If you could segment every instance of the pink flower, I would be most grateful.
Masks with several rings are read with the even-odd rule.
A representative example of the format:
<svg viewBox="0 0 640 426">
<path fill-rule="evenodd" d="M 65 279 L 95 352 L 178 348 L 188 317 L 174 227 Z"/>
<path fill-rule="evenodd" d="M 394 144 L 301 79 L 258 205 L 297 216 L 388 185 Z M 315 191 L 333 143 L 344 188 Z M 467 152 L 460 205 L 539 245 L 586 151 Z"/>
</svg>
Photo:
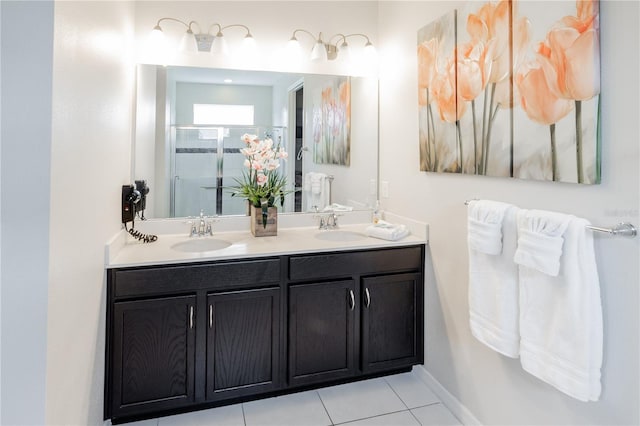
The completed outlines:
<svg viewBox="0 0 640 426">
<path fill-rule="evenodd" d="M 488 57 L 488 50 L 483 42 L 477 41 L 458 46 L 457 53 L 458 60 L 457 64 L 459 96 L 465 100 L 470 101 L 474 99 L 483 91 L 486 86 L 491 68 L 491 62 Z"/>
<path fill-rule="evenodd" d="M 267 182 L 268 179 L 266 175 L 262 173 L 258 173 L 256 177 L 257 184 L 260 186 L 264 186 Z"/>
<path fill-rule="evenodd" d="M 440 115 L 441 120 L 446 122 L 453 123 L 460 119 L 466 110 L 467 105 L 463 98 L 457 95 L 456 86 L 455 69 L 452 56 L 448 62 L 447 70 L 443 73 L 438 73 L 432 80 L 432 90 Z"/>
<path fill-rule="evenodd" d="M 521 106 L 529 118 L 534 121 L 544 125 L 550 125 L 556 123 L 567 115 L 572 111 L 574 103 L 572 101 L 558 97 L 548 86 L 544 68 L 542 68 L 538 62 L 532 62 L 522 66 L 516 77 L 515 81 L 519 91 Z"/>
<path fill-rule="evenodd" d="M 577 16 L 565 16 L 560 23 L 548 33 L 546 40 L 540 44 L 537 51 L 540 63 L 545 70 L 545 75 L 550 89 L 559 97 L 574 100 L 588 100 L 600 93 L 598 15 L 597 1 L 583 1 L 577 0 Z"/>
</svg>

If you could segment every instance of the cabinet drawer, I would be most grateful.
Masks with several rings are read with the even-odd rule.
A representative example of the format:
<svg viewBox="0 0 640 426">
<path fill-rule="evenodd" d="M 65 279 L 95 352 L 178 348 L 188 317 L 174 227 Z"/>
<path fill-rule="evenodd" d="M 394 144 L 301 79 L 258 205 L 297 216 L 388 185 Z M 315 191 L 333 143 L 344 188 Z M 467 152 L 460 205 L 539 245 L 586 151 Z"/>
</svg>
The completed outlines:
<svg viewBox="0 0 640 426">
<path fill-rule="evenodd" d="M 336 253 L 317 255 L 308 255 L 294 256 L 289 259 L 289 280 L 294 281 L 352 276 L 356 274 L 388 273 L 402 271 L 421 270 L 423 257 L 421 245 L 411 247 L 395 248 L 343 253 Z"/>
<path fill-rule="evenodd" d="M 189 265 L 140 269 L 117 269 L 110 272 L 110 278 L 114 297 L 118 298 L 152 294 L 172 293 L 184 291 L 193 291 L 201 289 L 233 289 L 253 287 L 280 283 L 280 259 L 262 259 L 250 261 L 217 263 L 213 264 Z"/>
</svg>

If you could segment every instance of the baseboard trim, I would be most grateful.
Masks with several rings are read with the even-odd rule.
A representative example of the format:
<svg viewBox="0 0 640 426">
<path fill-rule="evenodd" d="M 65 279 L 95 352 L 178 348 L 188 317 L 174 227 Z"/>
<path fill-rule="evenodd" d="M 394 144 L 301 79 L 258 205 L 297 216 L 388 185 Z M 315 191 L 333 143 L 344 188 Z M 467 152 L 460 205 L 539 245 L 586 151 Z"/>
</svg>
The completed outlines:
<svg viewBox="0 0 640 426">
<path fill-rule="evenodd" d="M 419 378 L 430 388 L 447 408 L 460 420 L 462 424 L 469 426 L 482 426 L 482 423 L 474 416 L 472 412 L 455 397 L 436 379 L 421 365 L 419 365 L 414 367 L 413 372 Z"/>
</svg>

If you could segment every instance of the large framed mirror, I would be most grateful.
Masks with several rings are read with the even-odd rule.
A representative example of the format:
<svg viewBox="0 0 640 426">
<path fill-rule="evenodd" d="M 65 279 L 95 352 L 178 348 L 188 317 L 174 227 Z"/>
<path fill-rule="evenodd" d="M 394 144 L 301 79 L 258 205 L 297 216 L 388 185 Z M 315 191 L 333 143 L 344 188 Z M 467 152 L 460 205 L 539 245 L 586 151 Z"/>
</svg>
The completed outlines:
<svg viewBox="0 0 640 426">
<path fill-rule="evenodd" d="M 133 173 L 135 180 L 145 180 L 150 188 L 146 203 L 145 218 L 165 218 L 195 216 L 202 210 L 207 215 L 246 215 L 246 202 L 230 194 L 242 174 L 244 157 L 239 150 L 245 146 L 241 136 L 247 132 L 262 138 L 269 137 L 284 147 L 290 156 L 282 167 L 290 193 L 280 211 L 285 213 L 308 212 L 329 208 L 351 210 L 368 209 L 374 206 L 377 196 L 378 156 L 378 83 L 376 78 L 275 72 L 150 65 L 142 64 L 137 67 L 137 79 Z M 334 100 L 331 89 L 348 108 L 347 145 L 342 147 L 338 159 L 330 158 L 322 150 L 322 143 L 335 137 L 327 127 L 336 119 L 331 110 Z"/>
</svg>

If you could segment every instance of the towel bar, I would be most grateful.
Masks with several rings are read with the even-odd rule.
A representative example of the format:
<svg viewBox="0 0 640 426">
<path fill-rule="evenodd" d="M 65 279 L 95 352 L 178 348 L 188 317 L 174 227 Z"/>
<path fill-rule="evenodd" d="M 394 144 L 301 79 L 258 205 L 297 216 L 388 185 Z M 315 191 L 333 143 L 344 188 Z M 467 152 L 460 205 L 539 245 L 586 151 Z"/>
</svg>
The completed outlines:
<svg viewBox="0 0 640 426">
<path fill-rule="evenodd" d="M 621 236 L 628 237 L 632 238 L 637 236 L 637 230 L 633 224 L 626 222 L 622 222 L 611 228 L 607 228 L 588 225 L 587 228 L 593 231 L 607 233 L 613 236 Z M 471 201 L 475 201 L 478 199 L 470 199 L 472 200 L 466 200 L 463 204 L 468 205 Z"/>
<path fill-rule="evenodd" d="M 626 222 L 624 223 L 620 223 L 615 226 L 611 228 L 605 228 L 594 226 L 587 226 L 587 228 L 598 232 L 602 232 L 610 234 L 614 236 L 634 237 L 637 235 L 637 231 L 635 227 L 630 223 Z"/>
</svg>

